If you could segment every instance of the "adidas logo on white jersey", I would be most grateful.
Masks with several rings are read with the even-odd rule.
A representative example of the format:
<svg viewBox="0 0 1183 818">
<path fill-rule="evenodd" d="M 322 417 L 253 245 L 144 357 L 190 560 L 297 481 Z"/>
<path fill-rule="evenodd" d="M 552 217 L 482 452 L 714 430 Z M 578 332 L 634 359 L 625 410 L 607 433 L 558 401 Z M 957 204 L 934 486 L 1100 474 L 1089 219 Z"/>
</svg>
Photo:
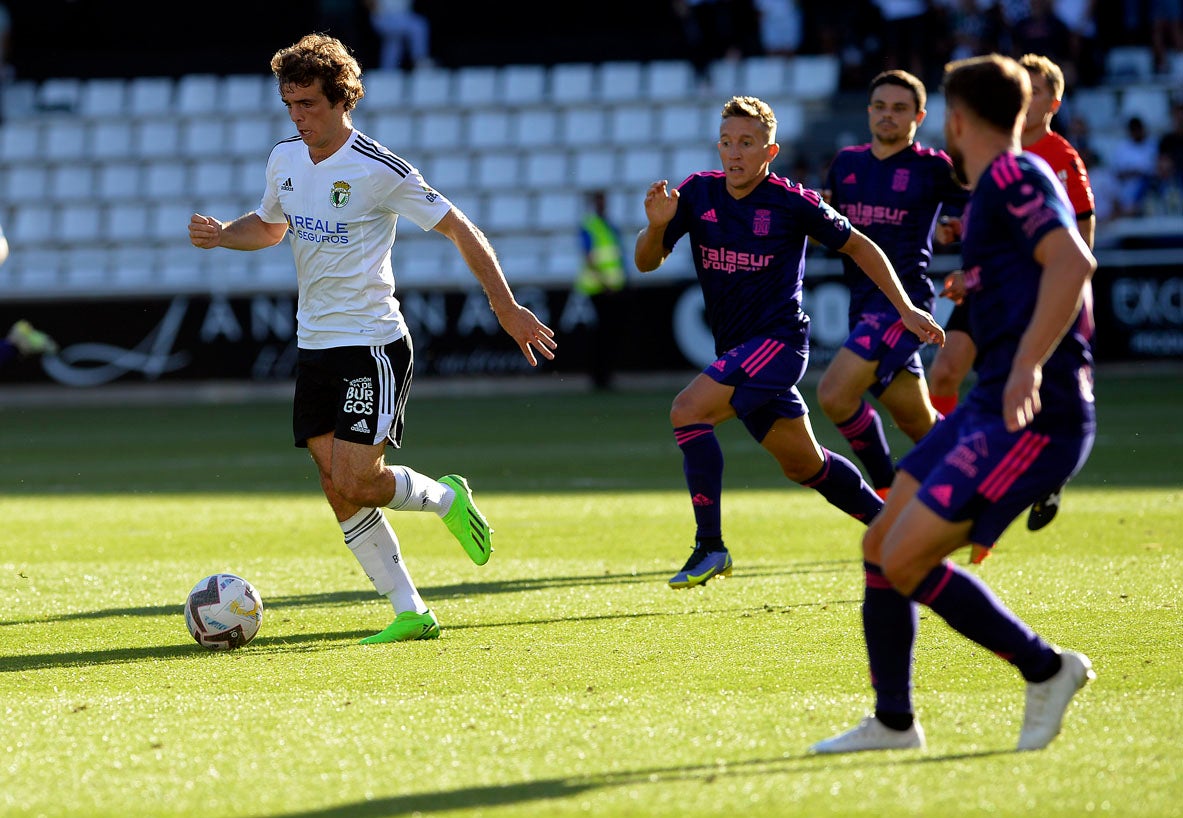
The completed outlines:
<svg viewBox="0 0 1183 818">
<path fill-rule="evenodd" d="M 351 427 L 352 431 L 363 433 L 370 433 L 370 429 L 366 420 L 363 418 Z"/>
</svg>

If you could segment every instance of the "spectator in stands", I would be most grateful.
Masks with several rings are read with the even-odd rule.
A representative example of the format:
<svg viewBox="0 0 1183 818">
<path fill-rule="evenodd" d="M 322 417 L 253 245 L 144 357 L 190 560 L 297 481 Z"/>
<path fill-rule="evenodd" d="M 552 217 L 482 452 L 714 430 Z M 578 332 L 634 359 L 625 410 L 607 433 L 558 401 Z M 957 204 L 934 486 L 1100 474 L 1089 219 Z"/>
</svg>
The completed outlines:
<svg viewBox="0 0 1183 818">
<path fill-rule="evenodd" d="M 14 70 L 10 63 L 12 36 L 12 24 L 11 15 L 5 3 L 0 3 L 0 125 L 4 123 L 5 113 L 6 93 L 8 84 Z"/>
<path fill-rule="evenodd" d="M 733 0 L 673 0 L 673 8 L 680 22 L 688 53 L 700 89 L 709 89 L 711 65 L 719 59 L 735 61 L 743 57 Z"/>
<path fill-rule="evenodd" d="M 1172 102 L 1171 111 L 1172 128 L 1161 136 L 1158 143 L 1158 153 L 1169 155 L 1177 173 L 1183 174 L 1183 99 Z"/>
<path fill-rule="evenodd" d="M 1157 156 L 1157 143 L 1149 137 L 1143 120 L 1137 116 L 1128 118 L 1125 136 L 1115 144 L 1110 159 L 1110 164 L 1120 183 L 1119 215 L 1134 215 L 1140 211 L 1143 197 L 1155 172 Z"/>
<path fill-rule="evenodd" d="M 1067 87 L 1075 87 L 1076 81 L 1075 67 L 1071 60 L 1071 33 L 1067 26 L 1054 12 L 1052 0 L 1031 0 L 1028 13 L 1013 23 L 1010 29 L 1012 55 L 1016 57 L 1026 54 L 1041 54 L 1061 67 Z"/>
<path fill-rule="evenodd" d="M 339 39 L 356 53 L 361 50 L 363 43 L 363 6 L 360 0 L 316 0 L 316 30 L 329 34 Z"/>
<path fill-rule="evenodd" d="M 1078 150 L 1084 163 L 1088 169 L 1090 186 L 1093 191 L 1097 227 L 1099 228 L 1117 218 L 1120 212 L 1120 183 L 1112 169 L 1098 152 L 1086 146 L 1083 150 Z M 1098 244 L 1106 246 L 1112 242 L 1101 244 L 1106 231 L 1098 230 Z"/>
<path fill-rule="evenodd" d="M 1151 41 L 1155 62 L 1155 70 L 1161 74 L 1169 74 L 1172 57 L 1183 51 L 1183 4 L 1177 0 L 1153 0 L 1149 3 L 1150 11 Z"/>
<path fill-rule="evenodd" d="M 959 60 L 991 51 L 996 34 L 992 26 L 993 16 L 989 13 L 994 4 L 994 0 L 933 0 L 933 11 L 937 21 L 937 27 L 946 39 L 945 54 L 949 60 Z"/>
<path fill-rule="evenodd" d="M 587 347 L 588 367 L 594 389 L 603 390 L 611 389 L 621 335 L 624 331 L 626 298 L 625 290 L 626 274 L 624 263 L 624 246 L 620 231 L 607 217 L 606 191 L 594 190 L 588 196 L 588 210 L 580 222 L 579 239 L 582 256 L 581 268 L 575 283 L 576 290 L 589 298 L 595 310 L 595 322 Z"/>
<path fill-rule="evenodd" d="M 396 293 L 390 258 L 400 215 L 425 231 L 432 230 L 449 239 L 487 295 L 491 309 L 532 367 L 537 354 L 553 359 L 553 331 L 515 299 L 487 237 L 456 206 L 427 183 L 414 165 L 353 128 L 352 111 L 365 93 L 359 64 L 341 41 L 323 34 L 311 34 L 274 54 L 270 63 L 281 99 L 299 136 L 274 145 L 267 161 L 264 192 L 259 208 L 226 223 L 195 212 L 189 222 L 190 243 L 201 249 L 260 250 L 289 239 L 297 271 L 297 350 L 293 421 L 294 445 L 310 450 L 323 491 L 349 547 L 378 592 L 389 599 L 396 617 L 386 629 L 361 641 L 366 644 L 437 638 L 441 627 L 408 574 L 398 539 L 382 509 L 436 513 L 475 564 L 486 564 L 492 550 L 490 525 L 474 504 L 466 479 L 456 474 L 434 479 L 384 459 L 388 444 L 399 447 L 414 361 L 411 339 Z"/>
<path fill-rule="evenodd" d="M 758 20 L 760 43 L 764 54 L 778 56 L 793 56 L 800 48 L 803 36 L 803 26 L 802 13 L 797 0 L 754 0 L 754 5 Z"/>
<path fill-rule="evenodd" d="M 383 70 L 402 70 L 405 61 L 408 57 L 412 68 L 432 65 L 430 53 L 430 24 L 427 18 L 416 11 L 413 0 L 366 0 L 370 13 L 371 24 L 381 41 L 379 68 Z"/>
<path fill-rule="evenodd" d="M 882 33 L 884 48 L 884 68 L 905 70 L 917 77 L 922 77 L 926 74 L 923 58 L 929 41 L 927 36 L 928 8 L 927 0 L 873 0 L 882 20 Z"/>
<path fill-rule="evenodd" d="M 1149 183 L 1143 199 L 1141 215 L 1159 217 L 1165 216 L 1176 217 L 1183 216 L 1183 177 L 1170 154 L 1159 151 L 1156 162 L 1156 173 Z"/>
</svg>

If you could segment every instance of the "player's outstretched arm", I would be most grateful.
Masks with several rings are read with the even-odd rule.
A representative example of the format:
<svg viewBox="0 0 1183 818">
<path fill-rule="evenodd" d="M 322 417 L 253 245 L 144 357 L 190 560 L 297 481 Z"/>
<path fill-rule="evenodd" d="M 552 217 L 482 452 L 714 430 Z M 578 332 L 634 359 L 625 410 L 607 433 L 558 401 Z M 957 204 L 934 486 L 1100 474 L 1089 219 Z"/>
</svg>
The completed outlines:
<svg viewBox="0 0 1183 818">
<path fill-rule="evenodd" d="M 531 367 L 537 365 L 536 351 L 546 358 L 553 361 L 557 346 L 553 330 L 538 319 L 533 312 L 516 301 L 501 268 L 495 253 L 485 234 L 454 206 L 433 228 L 450 239 L 457 248 L 469 269 L 482 286 L 502 328 L 515 340 Z"/>
<path fill-rule="evenodd" d="M 658 268 L 669 254 L 663 243 L 665 229 L 676 213 L 678 200 L 681 194 L 676 190 L 668 190 L 668 180 L 658 180 L 647 189 L 644 206 L 648 223 L 638 234 L 634 251 L 634 264 L 639 272 L 649 272 Z"/>
<path fill-rule="evenodd" d="M 287 231 L 286 223 L 273 224 L 262 221 L 256 213 L 250 212 L 230 222 L 224 223 L 211 217 L 196 213 L 192 215 L 188 228 L 191 243 L 196 247 L 203 249 L 212 249 L 218 247 L 239 250 L 257 250 L 276 245 L 283 239 Z"/>
<path fill-rule="evenodd" d="M 840 251 L 850 256 L 864 272 L 887 296 L 900 315 L 905 327 L 923 341 L 944 345 L 944 330 L 930 313 L 914 306 L 900 282 L 889 259 L 878 245 L 856 229 L 852 228 L 851 235 Z"/>
</svg>

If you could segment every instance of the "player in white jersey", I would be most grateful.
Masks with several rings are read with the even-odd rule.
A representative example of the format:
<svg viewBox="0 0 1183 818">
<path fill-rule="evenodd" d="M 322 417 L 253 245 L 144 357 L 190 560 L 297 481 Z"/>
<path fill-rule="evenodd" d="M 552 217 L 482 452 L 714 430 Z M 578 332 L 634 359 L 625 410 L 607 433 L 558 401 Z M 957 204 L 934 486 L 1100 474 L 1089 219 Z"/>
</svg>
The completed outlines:
<svg viewBox="0 0 1183 818">
<path fill-rule="evenodd" d="M 274 54 L 271 64 L 281 98 L 299 134 L 275 145 L 267 163 L 265 192 L 259 209 L 228 222 L 194 213 L 189 224 L 190 241 L 198 248 L 263 249 L 290 238 L 298 279 L 298 361 L 293 416 L 295 445 L 308 448 L 319 472 L 322 489 L 339 522 L 347 544 L 380 594 L 388 596 L 397 614 L 392 624 L 363 644 L 438 638 L 439 622 L 418 593 L 402 558 L 399 541 L 381 508 L 436 512 L 478 566 L 488 561 L 493 531 L 474 503 L 465 477 L 450 474 L 436 480 L 385 460 L 386 444 L 401 444 L 404 409 L 413 370 L 413 347 L 395 292 L 390 260 L 399 215 L 405 215 L 424 231 L 435 230 L 451 240 L 483 288 L 503 329 L 514 339 L 531 366 L 537 365 L 536 353 L 553 360 L 556 345 L 552 330 L 516 301 L 487 238 L 458 208 L 429 186 L 414 166 L 352 127 L 351 112 L 364 95 L 360 66 L 339 39 L 313 33 Z"/>
</svg>

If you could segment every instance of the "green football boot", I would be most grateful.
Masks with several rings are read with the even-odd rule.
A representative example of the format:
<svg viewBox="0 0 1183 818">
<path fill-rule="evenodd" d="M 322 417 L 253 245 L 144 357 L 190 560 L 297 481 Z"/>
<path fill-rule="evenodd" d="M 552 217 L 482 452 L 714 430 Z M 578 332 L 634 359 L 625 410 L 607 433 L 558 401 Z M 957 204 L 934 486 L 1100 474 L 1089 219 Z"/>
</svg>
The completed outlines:
<svg viewBox="0 0 1183 818">
<path fill-rule="evenodd" d="M 411 611 L 405 611 L 397 615 L 394 621 L 386 628 L 378 633 L 360 640 L 359 644 L 374 644 L 394 642 L 436 639 L 440 637 L 440 628 L 433 611 L 429 610 L 421 614 Z"/>
<path fill-rule="evenodd" d="M 443 518 L 445 524 L 475 564 L 482 565 L 488 562 L 492 551 L 491 536 L 493 532 L 486 519 L 474 503 L 470 489 L 465 478 L 459 475 L 446 475 L 438 481 L 449 486 L 455 491 L 455 498 L 449 510 Z"/>
</svg>

